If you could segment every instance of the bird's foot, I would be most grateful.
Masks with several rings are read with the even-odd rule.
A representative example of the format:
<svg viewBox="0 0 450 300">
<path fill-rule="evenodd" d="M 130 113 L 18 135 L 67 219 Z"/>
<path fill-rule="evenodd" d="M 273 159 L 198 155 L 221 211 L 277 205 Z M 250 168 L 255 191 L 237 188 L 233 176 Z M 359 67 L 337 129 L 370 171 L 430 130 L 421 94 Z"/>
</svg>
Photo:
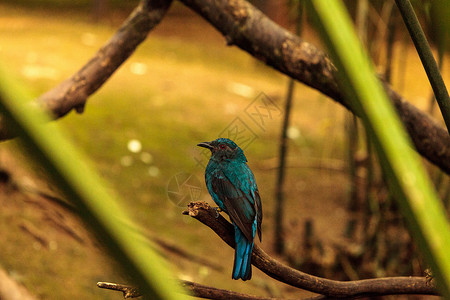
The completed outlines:
<svg viewBox="0 0 450 300">
<path fill-rule="evenodd" d="M 216 212 L 216 219 L 219 218 L 220 214 L 219 213 L 223 211 L 220 207 L 214 207 L 214 208 Z"/>
<path fill-rule="evenodd" d="M 431 269 L 427 268 L 427 270 L 426 268 L 424 272 L 425 274 L 426 280 L 426 284 L 428 285 L 432 285 L 432 281 L 434 278 L 433 274 L 432 273 Z"/>
</svg>

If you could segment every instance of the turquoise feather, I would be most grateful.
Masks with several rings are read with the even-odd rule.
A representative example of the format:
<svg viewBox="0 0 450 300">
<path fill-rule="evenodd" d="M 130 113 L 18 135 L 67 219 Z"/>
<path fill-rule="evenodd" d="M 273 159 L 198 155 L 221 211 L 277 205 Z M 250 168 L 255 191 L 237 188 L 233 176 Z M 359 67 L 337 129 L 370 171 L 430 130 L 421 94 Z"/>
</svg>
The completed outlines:
<svg viewBox="0 0 450 300">
<path fill-rule="evenodd" d="M 261 240 L 261 232 L 262 212 L 261 201 L 255 178 L 247 164 L 247 160 L 242 150 L 231 140 L 224 138 L 220 138 L 211 142 L 201 143 L 197 145 L 203 147 L 210 149 L 212 154 L 205 171 L 205 179 L 207 188 L 214 202 L 225 212 L 229 215 L 235 229 L 235 244 L 236 242 L 234 265 L 232 275 L 232 279 L 250 280 L 252 275 L 251 266 L 251 258 L 256 232 Z"/>
</svg>

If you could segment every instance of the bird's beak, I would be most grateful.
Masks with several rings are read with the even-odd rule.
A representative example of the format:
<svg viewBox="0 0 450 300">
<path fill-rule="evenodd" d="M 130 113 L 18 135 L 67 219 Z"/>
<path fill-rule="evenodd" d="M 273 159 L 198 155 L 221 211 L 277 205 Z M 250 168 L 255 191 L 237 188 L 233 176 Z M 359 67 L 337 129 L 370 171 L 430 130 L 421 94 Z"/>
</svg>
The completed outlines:
<svg viewBox="0 0 450 300">
<path fill-rule="evenodd" d="M 212 150 L 213 148 L 213 147 L 210 142 L 203 142 L 198 144 L 197 145 L 197 146 L 207 148 L 207 149 Z"/>
</svg>

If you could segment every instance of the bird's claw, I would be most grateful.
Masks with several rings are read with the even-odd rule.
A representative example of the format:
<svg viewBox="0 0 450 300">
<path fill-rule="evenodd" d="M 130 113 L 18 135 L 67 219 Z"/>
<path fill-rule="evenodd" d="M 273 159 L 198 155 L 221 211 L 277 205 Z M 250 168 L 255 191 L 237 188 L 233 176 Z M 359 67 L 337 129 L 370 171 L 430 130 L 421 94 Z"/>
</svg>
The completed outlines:
<svg viewBox="0 0 450 300">
<path fill-rule="evenodd" d="M 223 211 L 220 207 L 216 207 L 214 208 L 216 212 L 216 219 L 219 218 L 220 214 L 219 213 Z"/>
<path fill-rule="evenodd" d="M 426 283 L 427 285 L 431 285 L 432 283 L 432 279 L 433 281 L 434 277 L 432 273 L 431 269 L 428 268 L 424 271 L 426 279 Z"/>
</svg>

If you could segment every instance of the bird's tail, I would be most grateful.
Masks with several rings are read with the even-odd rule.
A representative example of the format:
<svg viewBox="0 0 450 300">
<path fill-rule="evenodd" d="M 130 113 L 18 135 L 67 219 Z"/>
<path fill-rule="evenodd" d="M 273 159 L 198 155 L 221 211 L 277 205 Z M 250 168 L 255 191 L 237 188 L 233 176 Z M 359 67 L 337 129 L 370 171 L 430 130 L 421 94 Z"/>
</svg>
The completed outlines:
<svg viewBox="0 0 450 300">
<path fill-rule="evenodd" d="M 240 229 L 235 225 L 235 240 L 236 244 L 235 253 L 234 264 L 232 276 L 233 279 L 241 279 L 245 281 L 251 279 L 252 274 L 251 265 L 251 257 L 254 241 L 249 242 Z M 255 233 L 255 230 L 253 230 L 253 237 Z"/>
</svg>

